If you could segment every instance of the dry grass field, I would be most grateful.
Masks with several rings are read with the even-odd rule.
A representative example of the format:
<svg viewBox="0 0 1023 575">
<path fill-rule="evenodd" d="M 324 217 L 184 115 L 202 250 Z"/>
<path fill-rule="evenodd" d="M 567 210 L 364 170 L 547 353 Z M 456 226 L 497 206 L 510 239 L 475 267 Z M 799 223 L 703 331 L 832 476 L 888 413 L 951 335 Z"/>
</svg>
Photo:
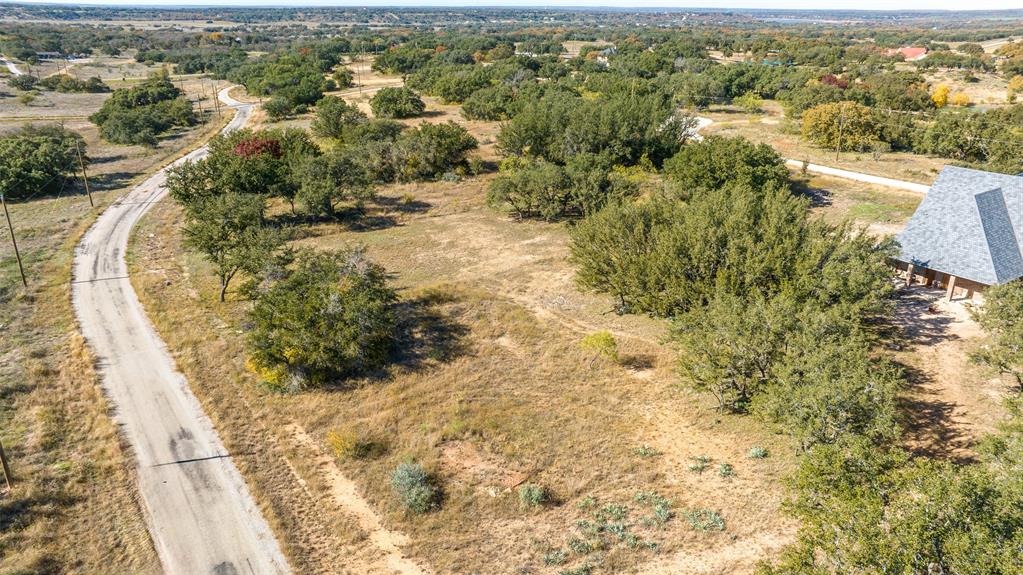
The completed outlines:
<svg viewBox="0 0 1023 575">
<path fill-rule="evenodd" d="M 31 200 L 8 205 L 29 280 L 29 288 L 22 289 L 6 225 L 0 233 L 0 394 L 1 433 L 16 479 L 13 492 L 0 500 L 0 573 L 157 573 L 159 566 L 137 502 L 131 463 L 108 414 L 109 406 L 102 394 L 92 358 L 76 328 L 70 300 L 70 264 L 76 242 L 99 211 L 117 198 L 123 189 L 182 152 L 199 144 L 221 125 L 219 121 L 171 136 L 154 149 L 110 145 L 98 140 L 97 130 L 83 118 L 96 109 L 105 96 L 44 93 L 40 99 L 52 99 L 53 106 L 32 107 L 27 115 L 13 99 L 0 99 L 0 130 L 12 130 L 23 124 L 61 121 L 86 137 L 86 153 L 93 159 L 89 172 L 97 207 L 92 210 L 80 185 L 71 185 L 54 195 L 36 194 Z"/>
<path fill-rule="evenodd" d="M 297 573 L 402 574 L 551 574 L 591 564 L 599 573 L 688 574 L 750 574 L 758 561 L 771 558 L 793 537 L 797 526 L 783 514 L 784 478 L 798 461 L 788 439 L 752 418 L 719 414 L 713 399 L 681 386 L 665 321 L 614 314 L 609 298 L 579 290 L 568 257 L 569 225 L 519 221 L 485 204 L 491 173 L 458 181 L 383 185 L 363 216 L 301 225 L 292 244 L 321 250 L 359 245 L 388 270 L 401 298 L 401 342 L 392 368 L 336 387 L 283 395 L 267 390 L 245 366 L 244 302 L 237 295 L 218 305 L 216 281 L 206 261 L 182 247 L 181 210 L 168 199 L 157 204 L 133 234 L 128 256 L 134 286 L 154 323 L 217 429 Z M 73 245 L 94 215 L 84 197 L 76 192 L 11 206 L 34 287 L 22 294 L 14 283 L 13 258 L 2 252 L 0 298 L 10 298 L 13 319 L 0 318 L 0 408 L 13 415 L 2 437 L 26 481 L 18 497 L 0 501 L 0 516 L 18 519 L 0 529 L 5 571 L 39 567 L 45 557 L 78 558 L 77 572 L 155 572 L 156 560 L 136 502 L 127 455 L 120 446 L 71 314 L 67 276 Z M 911 376 L 905 400 L 910 443 L 924 453 L 969 458 L 973 438 L 991 427 L 1001 384 L 964 360 L 983 338 L 960 304 L 941 308 L 932 292 L 913 289 L 898 300 L 907 346 L 893 353 Z M 46 94 L 31 106 L 0 98 L 0 130 L 33 121 L 62 120 L 85 135 L 100 206 L 109 204 L 130 182 L 213 133 L 219 122 L 168 138 L 157 150 L 105 145 L 85 118 L 106 96 Z M 779 107 L 768 102 L 766 118 L 713 107 L 710 133 L 737 134 L 773 144 L 783 155 L 869 173 L 930 183 L 942 162 L 892 153 L 879 162 L 847 152 L 839 161 L 785 133 Z M 832 221 L 851 219 L 880 235 L 896 233 L 916 208 L 920 196 L 837 179 L 811 177 L 802 186 L 813 200 L 814 214 Z M 391 491 L 389 473 L 409 459 L 422 463 L 444 492 L 440 509 L 422 516 L 406 516 Z M 458 121 L 478 138 L 483 159 L 496 160 L 497 122 L 467 122 L 456 107 L 426 97 L 427 114 L 406 123 Z M 360 87 L 337 92 L 369 113 L 368 100 L 380 87 L 401 85 L 401 78 L 376 75 L 365 61 L 355 64 Z M 580 346 L 582 338 L 602 329 L 615 334 L 620 361 L 597 358 Z M 331 432 L 355 439 L 367 449 L 361 458 L 337 458 L 327 438 Z M 516 489 L 527 482 L 549 489 L 551 501 L 538 509 L 521 505 Z M 697 530 L 688 518 L 704 510 L 719 513 L 724 530 Z M 132 63 L 111 61 L 80 64 L 125 79 Z M 273 124 L 257 111 L 255 126 L 309 126 L 311 115 Z M 671 501 L 671 519 L 655 515 L 654 496 Z M 203 90 L 196 78 L 181 78 L 183 88 L 197 98 Z M 611 521 L 620 534 L 593 535 L 594 526 Z M 769 457 L 749 459 L 751 447 L 764 447 Z M 580 542 L 601 543 L 587 552 Z"/>
<path fill-rule="evenodd" d="M 784 158 L 800 161 L 806 160 L 813 163 L 874 175 L 927 184 L 931 184 L 947 160 L 900 152 L 885 153 L 877 161 L 868 153 L 842 152 L 836 160 L 834 151 L 818 148 L 807 143 L 799 136 L 799 127 L 785 117 L 781 105 L 773 101 L 765 101 L 763 114 L 748 114 L 732 106 L 713 106 L 699 115 L 713 119 L 714 123 L 700 132 L 709 135 L 742 136 L 754 142 L 771 144 Z"/>
<path fill-rule="evenodd" d="M 748 573 L 792 539 L 796 526 L 780 511 L 785 494 L 782 480 L 796 461 L 786 439 L 752 419 L 717 413 L 712 399 L 682 387 L 674 368 L 674 351 L 664 340 L 667 323 L 649 318 L 614 315 L 610 299 L 578 290 L 568 258 L 569 225 L 518 221 L 485 205 L 489 174 L 457 181 L 383 186 L 362 217 L 302 225 L 293 244 L 323 250 L 359 245 L 387 269 L 401 296 L 403 340 L 392 369 L 341 386 L 282 395 L 265 390 L 244 364 L 244 300 L 216 304 L 217 285 L 206 262 L 181 247 L 180 209 L 168 200 L 157 205 L 135 233 L 130 254 L 133 281 L 146 308 L 219 430 L 297 570 L 313 573 L 365 573 L 551 573 L 588 564 L 608 573 Z M 906 345 L 893 354 L 912 376 L 904 397 L 909 444 L 921 452 L 957 458 L 970 457 L 973 440 L 988 429 L 998 413 L 999 382 L 966 361 L 966 352 L 983 339 L 960 303 L 939 308 L 934 294 L 914 288 L 898 299 Z M 814 214 L 832 221 L 850 219 L 879 235 L 898 233 L 921 199 L 919 195 L 831 178 L 811 177 L 800 186 L 812 198 Z M 444 490 L 443 507 L 425 516 L 405 516 L 390 489 L 389 472 L 408 459 L 422 463 Z M 625 513 L 628 537 L 588 553 L 573 551 L 595 514 Z M 427 98 L 427 114 L 408 123 L 453 120 L 466 126 L 481 141 L 484 158 L 497 158 L 491 145 L 499 124 L 463 120 L 457 109 Z M 596 359 L 578 345 L 584 335 L 608 329 L 618 341 L 620 362 Z M 515 487 L 527 482 L 546 486 L 554 500 L 539 510 L 521 507 Z M 362 442 L 370 454 L 355 460 L 335 457 L 327 437 L 333 432 Z M 365 68 L 364 86 L 338 93 L 368 109 L 369 88 L 395 84 L 396 79 L 377 76 Z M 691 528 L 685 513 L 700 510 L 718 511 L 726 523 L 723 533 Z M 653 521 L 643 493 L 655 493 L 673 502 L 674 517 L 662 525 Z M 749 459 L 746 452 L 755 445 L 768 449 L 768 459 Z M 937 170 L 937 162 L 916 157 L 915 170 Z M 715 110 L 720 120 L 745 119 L 733 111 Z M 868 171 L 848 154 L 843 167 Z M 892 160 L 892 176 L 913 173 Z M 307 127 L 310 116 L 281 123 Z M 735 476 L 720 473 L 722 463 L 732 466 Z"/>
<path fill-rule="evenodd" d="M 299 571 L 337 573 L 340 557 L 349 573 L 551 573 L 586 564 L 621 573 L 746 573 L 792 538 L 795 526 L 779 511 L 784 495 L 781 480 L 794 461 L 785 439 L 751 420 L 717 413 L 712 399 L 682 388 L 674 371 L 674 351 L 662 342 L 667 323 L 642 317 L 614 315 L 608 298 L 580 292 L 574 283 L 565 225 L 517 221 L 485 205 L 486 175 L 459 181 L 384 186 L 362 219 L 302 226 L 294 245 L 324 249 L 361 245 L 389 271 L 402 296 L 403 340 L 394 368 L 340 387 L 279 396 L 263 389 L 245 367 L 242 323 L 246 301 L 216 304 L 208 264 L 181 248 L 180 211 L 171 201 L 158 204 L 135 233 L 130 256 L 133 280 L 144 304 L 217 426 Z M 442 509 L 422 517 L 406 517 L 391 492 L 388 476 L 399 461 L 421 461 L 445 490 Z M 587 554 L 568 551 L 570 540 L 586 537 L 578 525 L 603 507 L 624 505 L 630 536 Z M 465 122 L 456 109 L 428 99 L 427 116 L 409 122 L 454 120 L 465 125 L 485 145 L 481 153 L 489 159 L 497 123 Z M 353 461 L 335 459 L 326 440 L 330 431 L 355 436 L 373 447 L 371 456 Z M 598 360 L 579 346 L 582 337 L 606 329 L 618 339 L 620 363 Z M 554 502 L 539 510 L 522 509 L 514 488 L 525 482 L 541 484 L 551 491 Z M 699 510 L 718 511 L 727 525 L 723 532 L 702 532 L 690 527 L 684 513 Z M 650 505 L 636 500 L 648 491 L 673 501 L 675 517 L 663 525 L 653 524 Z M 748 459 L 747 452 L 756 445 L 768 449 L 768 459 Z M 731 465 L 736 475 L 720 474 L 722 464 Z M 564 565 L 553 564 L 559 550 L 566 554 Z M 356 88 L 344 96 L 364 103 Z M 370 79 L 379 87 L 392 79 Z M 285 122 L 301 126 L 308 118 Z"/>
</svg>

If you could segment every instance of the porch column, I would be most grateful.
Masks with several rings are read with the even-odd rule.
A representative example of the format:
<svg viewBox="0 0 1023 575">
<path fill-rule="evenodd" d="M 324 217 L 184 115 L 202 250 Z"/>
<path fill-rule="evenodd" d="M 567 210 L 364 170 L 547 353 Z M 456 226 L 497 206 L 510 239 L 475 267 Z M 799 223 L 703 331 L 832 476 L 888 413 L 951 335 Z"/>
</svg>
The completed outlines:
<svg viewBox="0 0 1023 575">
<path fill-rule="evenodd" d="M 953 299 L 955 292 L 956 276 L 952 275 L 949 278 L 946 295 L 949 302 Z"/>
<path fill-rule="evenodd" d="M 906 285 L 907 287 L 912 285 L 913 281 L 914 265 L 910 263 L 907 268 Z"/>
</svg>

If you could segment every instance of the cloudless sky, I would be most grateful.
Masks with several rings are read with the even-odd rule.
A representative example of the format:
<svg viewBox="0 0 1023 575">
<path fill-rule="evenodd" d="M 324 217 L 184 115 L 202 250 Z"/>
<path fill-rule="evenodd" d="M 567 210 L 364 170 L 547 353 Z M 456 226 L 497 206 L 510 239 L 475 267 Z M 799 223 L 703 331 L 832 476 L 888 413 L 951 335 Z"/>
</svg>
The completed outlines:
<svg viewBox="0 0 1023 575">
<path fill-rule="evenodd" d="M 189 6 L 365 6 L 528 6 L 553 7 L 614 7 L 619 8 L 642 7 L 758 8 L 903 10 L 937 9 L 941 10 L 966 9 L 972 10 L 989 9 L 1023 9 L 1023 0 L 692 0 L 684 1 L 648 0 L 633 1 L 591 0 L 430 0 L 423 2 L 404 0 L 368 0 L 349 2 L 341 0 L 306 0 L 295 2 L 279 0 L 173 0 L 169 1 L 149 0 L 90 0 L 86 2 L 70 2 L 66 0 L 35 0 L 27 3 L 74 4 L 102 5 Z"/>
</svg>

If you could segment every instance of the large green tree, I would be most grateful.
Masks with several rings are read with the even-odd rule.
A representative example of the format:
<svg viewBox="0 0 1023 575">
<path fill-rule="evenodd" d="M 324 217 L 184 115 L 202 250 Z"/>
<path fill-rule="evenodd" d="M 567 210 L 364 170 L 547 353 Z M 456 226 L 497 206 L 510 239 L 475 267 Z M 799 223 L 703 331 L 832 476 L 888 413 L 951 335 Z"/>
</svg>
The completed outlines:
<svg viewBox="0 0 1023 575">
<path fill-rule="evenodd" d="M 0 137 L 0 193 L 11 199 L 30 197 L 40 192 L 47 192 L 63 188 L 68 178 L 73 178 L 78 167 L 78 150 L 82 152 L 84 161 L 88 162 L 83 139 L 75 132 L 56 126 L 27 126 L 11 134 Z"/>
<path fill-rule="evenodd" d="M 278 270 L 264 283 L 249 314 L 252 327 L 247 338 L 250 361 L 269 384 L 282 389 L 299 389 L 308 385 L 318 386 L 383 366 L 395 342 L 394 291 L 387 285 L 384 270 L 369 260 L 360 249 L 332 252 L 300 252 L 294 264 Z"/>
<path fill-rule="evenodd" d="M 262 196 L 228 192 L 199 200 L 199 205 L 190 211 L 184 230 L 186 245 L 202 254 L 212 265 L 220 281 L 219 300 L 223 302 L 232 279 L 241 271 L 253 276 L 262 270 L 273 254 L 283 243 L 283 236 L 278 230 L 264 226 L 264 200 Z"/>
</svg>

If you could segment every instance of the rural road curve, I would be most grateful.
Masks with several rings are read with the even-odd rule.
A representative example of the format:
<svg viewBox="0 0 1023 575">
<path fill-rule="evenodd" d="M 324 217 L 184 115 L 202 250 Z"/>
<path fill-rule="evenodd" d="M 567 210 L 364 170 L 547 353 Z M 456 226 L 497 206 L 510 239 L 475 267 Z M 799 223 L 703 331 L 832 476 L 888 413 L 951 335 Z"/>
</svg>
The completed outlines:
<svg viewBox="0 0 1023 575">
<path fill-rule="evenodd" d="M 892 188 L 905 190 L 924 194 L 928 193 L 930 186 L 923 184 L 878 176 L 810 163 L 806 165 L 808 172 L 837 177 L 850 180 L 881 185 Z M 694 132 L 698 132 L 704 128 L 714 123 L 710 118 L 698 117 Z M 785 159 L 786 165 L 796 168 L 802 168 L 804 162 L 793 159 Z M 699 140 L 703 137 L 695 134 L 693 138 Z"/>
<path fill-rule="evenodd" d="M 11 73 L 16 76 L 24 75 L 23 73 L 17 66 L 13 61 L 9 60 L 2 56 L 0 56 L 0 62 L 3 62 Z"/>
<path fill-rule="evenodd" d="M 104 391 L 113 404 L 114 417 L 133 449 L 144 513 L 164 571 L 169 574 L 264 575 L 291 572 L 279 546 L 212 425 L 165 346 L 147 318 L 129 280 L 125 255 L 132 226 L 165 194 L 166 167 L 124 195 L 102 213 L 77 246 L 73 266 L 72 299 L 81 330 L 96 357 Z M 253 106 L 230 99 L 225 88 L 219 95 L 222 101 L 235 109 L 235 116 L 223 131 L 232 131 L 245 125 Z M 201 159 L 208 153 L 205 145 L 171 165 Z"/>
</svg>

